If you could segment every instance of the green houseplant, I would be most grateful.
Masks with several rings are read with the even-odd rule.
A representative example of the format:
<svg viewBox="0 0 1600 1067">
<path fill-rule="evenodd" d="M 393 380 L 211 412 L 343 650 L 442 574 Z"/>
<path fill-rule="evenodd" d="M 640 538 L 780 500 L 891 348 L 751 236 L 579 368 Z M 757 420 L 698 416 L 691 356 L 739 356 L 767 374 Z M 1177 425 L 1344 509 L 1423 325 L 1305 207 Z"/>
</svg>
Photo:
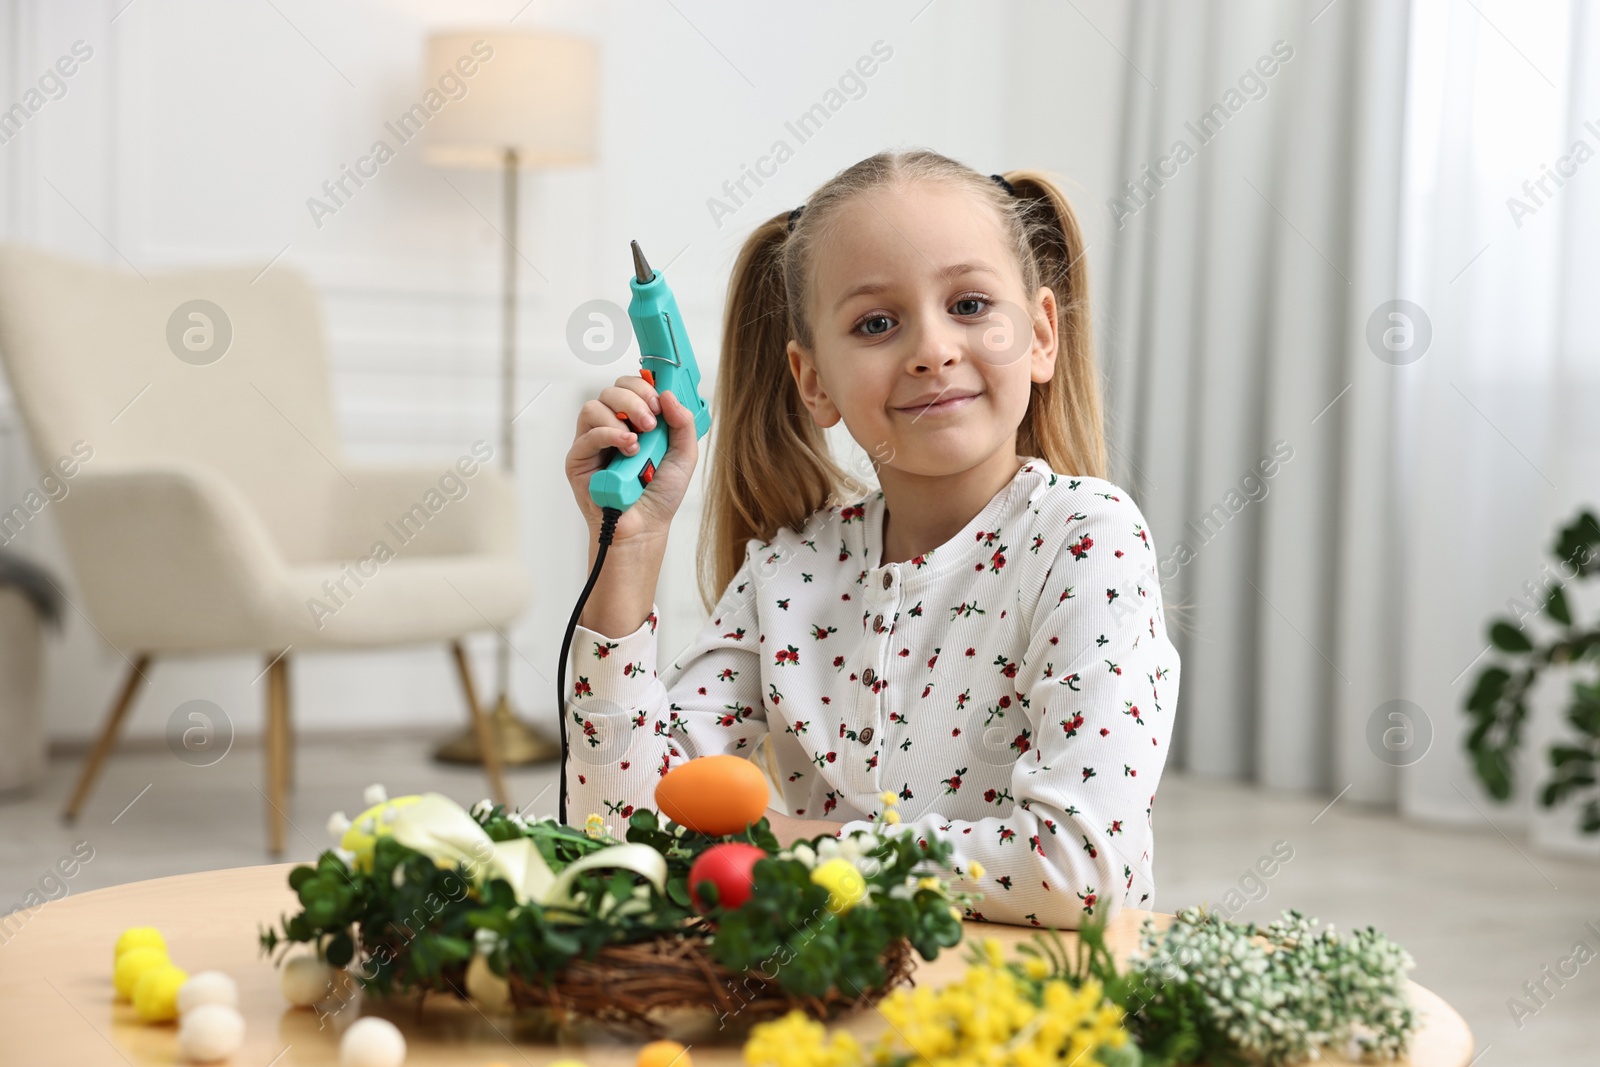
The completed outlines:
<svg viewBox="0 0 1600 1067">
<path fill-rule="evenodd" d="M 1526 586 L 1530 598 L 1510 601 L 1511 614 L 1489 620 L 1487 637 L 1499 657 L 1480 671 L 1464 703 L 1473 725 L 1465 741 L 1477 776 L 1494 799 L 1504 802 L 1512 795 L 1515 756 L 1522 744 L 1530 694 L 1543 673 L 1554 668 L 1574 668 L 1565 720 L 1574 732 L 1547 749 L 1549 775 L 1538 795 L 1544 808 L 1570 802 L 1579 806 L 1581 830 L 1587 834 L 1600 833 L 1600 795 L 1596 775 L 1600 754 L 1600 669 L 1600 625 L 1585 626 L 1574 619 L 1566 590 L 1567 583 L 1587 579 L 1600 571 L 1600 520 L 1587 509 L 1559 532 L 1552 549 L 1560 575 L 1545 581 L 1541 595 L 1531 580 Z M 1530 628 L 1531 619 L 1542 620 Z"/>
</svg>

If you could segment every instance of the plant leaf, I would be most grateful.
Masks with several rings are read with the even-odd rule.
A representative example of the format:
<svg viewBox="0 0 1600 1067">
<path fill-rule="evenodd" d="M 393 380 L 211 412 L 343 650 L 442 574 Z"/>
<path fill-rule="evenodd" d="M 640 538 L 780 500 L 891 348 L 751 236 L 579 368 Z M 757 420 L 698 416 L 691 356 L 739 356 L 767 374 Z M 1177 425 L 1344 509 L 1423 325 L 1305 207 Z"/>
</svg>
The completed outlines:
<svg viewBox="0 0 1600 1067">
<path fill-rule="evenodd" d="M 1518 628 L 1503 620 L 1498 620 L 1491 625 L 1489 636 L 1491 643 L 1502 651 L 1511 652 L 1527 652 L 1532 650 L 1532 644 L 1528 637 Z"/>
</svg>

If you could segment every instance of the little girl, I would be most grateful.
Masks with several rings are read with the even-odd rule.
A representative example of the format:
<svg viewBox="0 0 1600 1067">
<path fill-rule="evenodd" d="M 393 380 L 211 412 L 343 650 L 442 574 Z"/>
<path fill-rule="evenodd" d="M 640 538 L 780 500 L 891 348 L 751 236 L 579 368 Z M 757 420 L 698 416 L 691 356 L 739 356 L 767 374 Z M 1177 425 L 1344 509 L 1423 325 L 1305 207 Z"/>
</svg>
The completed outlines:
<svg viewBox="0 0 1600 1067">
<path fill-rule="evenodd" d="M 572 642 L 568 812 L 628 818 L 671 766 L 710 753 L 753 755 L 765 739 L 782 788 L 782 809 L 767 814 L 781 842 L 867 828 L 892 793 L 903 832 L 952 840 L 961 889 L 986 894 L 967 919 L 1076 928 L 1084 917 L 1153 906 L 1151 813 L 1176 710 L 1180 660 L 1166 633 L 1154 544 L 1139 507 L 1104 476 L 1106 464 L 1082 232 L 1062 192 L 1033 171 L 987 177 L 932 151 L 875 154 L 834 176 L 801 207 L 768 219 L 746 241 L 730 279 L 699 570 L 711 621 L 659 678 L 654 596 L 669 528 L 699 457 L 692 416 L 674 397 L 628 375 L 583 406 L 565 470 L 591 530 L 591 569 L 602 517 L 587 493 L 590 474 L 637 444 L 622 418 L 644 430 L 665 419 L 670 450 L 641 499 L 624 513 Z M 873 461 L 881 490 L 854 483 L 832 458 L 823 429 L 841 422 Z"/>
</svg>

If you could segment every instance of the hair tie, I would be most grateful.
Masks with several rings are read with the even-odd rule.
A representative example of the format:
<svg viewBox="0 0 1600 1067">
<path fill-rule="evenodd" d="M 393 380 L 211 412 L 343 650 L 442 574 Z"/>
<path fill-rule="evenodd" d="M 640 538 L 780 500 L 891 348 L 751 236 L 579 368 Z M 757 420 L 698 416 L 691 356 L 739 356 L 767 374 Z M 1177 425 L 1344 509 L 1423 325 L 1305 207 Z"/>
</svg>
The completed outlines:
<svg viewBox="0 0 1600 1067">
<path fill-rule="evenodd" d="M 999 174 L 991 174 L 989 178 L 998 185 L 1009 195 L 1013 197 L 1017 195 L 1013 186 L 1006 178 Z"/>
<path fill-rule="evenodd" d="M 788 214 L 786 231 L 792 233 L 796 223 L 805 208 L 803 204 L 794 209 Z"/>
</svg>

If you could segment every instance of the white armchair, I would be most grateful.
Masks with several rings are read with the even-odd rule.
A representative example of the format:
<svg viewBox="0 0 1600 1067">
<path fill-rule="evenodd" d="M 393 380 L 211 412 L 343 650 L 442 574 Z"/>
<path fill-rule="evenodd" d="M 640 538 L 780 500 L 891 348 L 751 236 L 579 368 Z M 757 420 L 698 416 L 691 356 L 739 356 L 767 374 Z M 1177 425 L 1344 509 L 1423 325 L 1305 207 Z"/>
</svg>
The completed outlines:
<svg viewBox="0 0 1600 1067">
<path fill-rule="evenodd" d="M 505 626 L 527 606 L 532 583 L 517 554 L 514 490 L 500 468 L 483 464 L 487 449 L 436 465 L 379 467 L 348 462 L 337 439 L 317 296 L 303 277 L 286 266 L 193 270 L 142 277 L 15 246 L 0 246 L 0 352 L 39 464 L 56 471 L 67 490 L 54 509 L 87 618 L 131 665 L 64 815 L 77 816 L 154 655 L 254 649 L 267 662 L 266 777 L 268 840 L 274 854 L 282 850 L 290 769 L 289 652 L 319 649 L 393 646 L 439 641 L 450 643 L 494 796 L 506 801 L 500 763 L 461 648 L 464 633 Z"/>
</svg>

